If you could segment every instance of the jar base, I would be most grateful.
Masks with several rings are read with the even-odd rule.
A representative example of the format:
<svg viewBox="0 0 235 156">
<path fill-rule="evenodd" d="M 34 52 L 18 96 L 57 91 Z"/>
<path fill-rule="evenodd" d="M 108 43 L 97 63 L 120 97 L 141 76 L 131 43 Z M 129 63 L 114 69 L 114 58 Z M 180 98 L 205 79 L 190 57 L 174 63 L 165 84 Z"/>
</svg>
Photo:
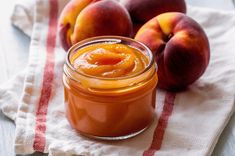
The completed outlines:
<svg viewBox="0 0 235 156">
<path fill-rule="evenodd" d="M 114 137 L 110 136 L 112 137 L 108 136 L 107 137 L 105 136 L 96 136 L 82 133 L 78 132 L 80 134 L 86 137 L 93 139 L 107 141 L 115 141 L 128 139 L 136 136 L 140 134 L 146 130 L 147 129 L 148 129 L 149 126 L 144 127 L 146 128 L 140 129 L 142 130 L 126 135 L 122 136 L 116 136 Z"/>
</svg>

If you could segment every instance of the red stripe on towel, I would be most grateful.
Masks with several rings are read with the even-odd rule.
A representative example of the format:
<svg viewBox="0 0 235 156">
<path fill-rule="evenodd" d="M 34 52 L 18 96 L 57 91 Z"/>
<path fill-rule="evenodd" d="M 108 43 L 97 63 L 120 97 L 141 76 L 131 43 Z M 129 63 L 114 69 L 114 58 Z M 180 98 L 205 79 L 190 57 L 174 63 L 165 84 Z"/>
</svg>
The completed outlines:
<svg viewBox="0 0 235 156">
<path fill-rule="evenodd" d="M 169 118 L 171 115 L 173 110 L 174 104 L 174 102 L 176 94 L 174 93 L 167 92 L 165 98 L 163 109 L 162 113 L 158 121 L 158 123 L 154 132 L 153 139 L 151 145 L 148 150 L 147 150 L 142 154 L 145 156 L 154 156 L 154 153 L 159 150 L 160 150 L 162 143 L 165 131 L 167 127 Z"/>
<path fill-rule="evenodd" d="M 56 0 L 50 0 L 49 3 L 50 10 L 49 15 L 49 26 L 47 36 L 46 49 L 47 47 L 46 58 L 46 63 L 44 68 L 43 79 L 41 94 L 41 95 L 36 112 L 36 118 L 35 135 L 33 147 L 35 151 L 38 151 L 43 152 L 45 147 L 46 141 L 45 137 L 46 127 L 46 117 L 48 108 L 49 100 L 51 95 L 53 79 L 54 79 L 54 70 L 55 60 L 54 51 L 56 44 L 57 21 L 58 15 L 58 1 Z"/>
</svg>

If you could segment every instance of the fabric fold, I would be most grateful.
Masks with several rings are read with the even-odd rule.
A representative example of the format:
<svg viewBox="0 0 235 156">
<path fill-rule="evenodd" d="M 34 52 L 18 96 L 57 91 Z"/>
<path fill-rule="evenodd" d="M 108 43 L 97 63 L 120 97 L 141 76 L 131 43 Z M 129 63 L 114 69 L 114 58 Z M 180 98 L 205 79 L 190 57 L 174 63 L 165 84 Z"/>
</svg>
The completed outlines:
<svg viewBox="0 0 235 156">
<path fill-rule="evenodd" d="M 22 31 L 23 32 L 28 36 L 30 37 L 32 33 L 33 25 L 34 9 L 35 5 L 35 1 L 29 0 L 17 0 L 11 17 L 12 24 Z"/>
</svg>

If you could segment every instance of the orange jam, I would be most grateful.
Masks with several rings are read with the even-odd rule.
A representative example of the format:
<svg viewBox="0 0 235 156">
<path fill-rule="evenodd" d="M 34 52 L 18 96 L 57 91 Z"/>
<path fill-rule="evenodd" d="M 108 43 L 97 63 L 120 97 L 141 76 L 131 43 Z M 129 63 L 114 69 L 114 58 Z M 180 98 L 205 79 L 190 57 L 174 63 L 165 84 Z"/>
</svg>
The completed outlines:
<svg viewBox="0 0 235 156">
<path fill-rule="evenodd" d="M 127 138 L 138 134 L 148 127 L 154 119 L 155 94 L 156 96 L 155 89 L 157 82 L 156 66 L 151 51 L 144 45 L 131 39 L 123 37 L 108 36 L 106 37 L 97 37 L 82 41 L 75 45 L 69 50 L 64 68 L 64 73 L 63 78 L 65 98 L 66 115 L 71 126 L 81 134 L 91 137 L 110 140 Z"/>
<path fill-rule="evenodd" d="M 118 44 L 115 43 L 111 44 L 96 44 L 85 47 L 77 51 L 77 53 L 72 57 L 71 62 L 75 68 L 77 70 L 85 74 L 94 76 L 99 77 L 106 77 L 115 78 L 132 75 L 142 71 L 144 69 L 145 69 L 149 61 L 147 57 L 138 50 L 129 46 L 122 44 Z"/>
</svg>

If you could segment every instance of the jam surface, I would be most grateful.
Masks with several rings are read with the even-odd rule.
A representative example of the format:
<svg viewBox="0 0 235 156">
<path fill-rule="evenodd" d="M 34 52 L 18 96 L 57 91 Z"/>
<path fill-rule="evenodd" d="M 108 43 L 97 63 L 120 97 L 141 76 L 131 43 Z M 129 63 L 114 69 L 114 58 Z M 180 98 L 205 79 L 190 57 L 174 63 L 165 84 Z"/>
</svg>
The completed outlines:
<svg viewBox="0 0 235 156">
<path fill-rule="evenodd" d="M 138 50 L 134 48 L 127 45 L 114 43 L 115 44 L 96 44 L 85 47 L 77 51 L 77 53 L 72 57 L 71 62 L 75 68 L 77 70 L 82 73 L 98 77 L 112 78 L 117 77 L 121 77 L 130 76 L 140 72 L 144 69 L 145 69 L 149 62 L 148 58 L 142 53 Z"/>
</svg>

